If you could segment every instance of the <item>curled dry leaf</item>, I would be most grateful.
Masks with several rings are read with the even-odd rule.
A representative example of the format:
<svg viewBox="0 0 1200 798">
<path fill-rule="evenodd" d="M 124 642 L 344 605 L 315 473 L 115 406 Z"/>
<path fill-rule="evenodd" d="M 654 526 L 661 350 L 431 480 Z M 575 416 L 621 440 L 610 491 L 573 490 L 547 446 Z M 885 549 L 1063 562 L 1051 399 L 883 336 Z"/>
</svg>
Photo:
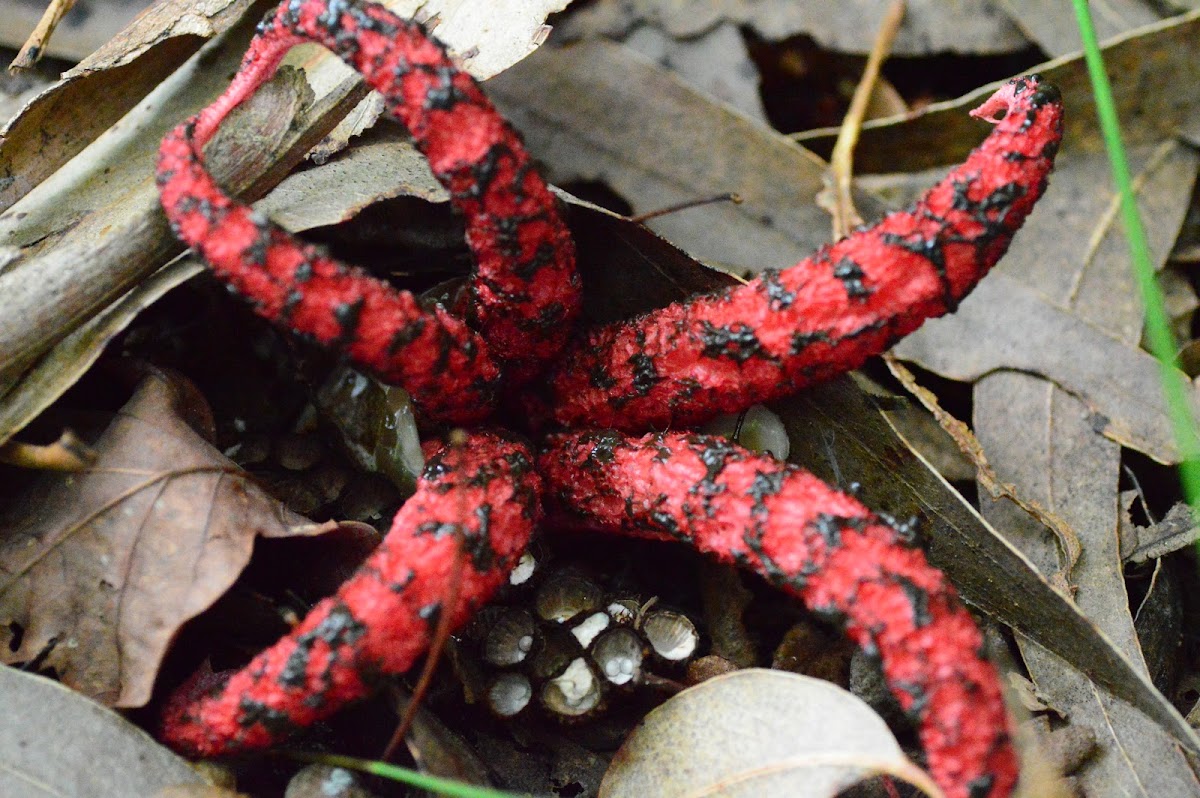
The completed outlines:
<svg viewBox="0 0 1200 798">
<path fill-rule="evenodd" d="M 601 798 L 654 795 L 666 798 L 677 796 L 831 796 L 871 775 L 884 773 L 908 780 L 930 795 L 940 794 L 929 778 L 906 758 L 885 723 L 862 700 L 826 681 L 779 671 L 750 668 L 714 678 L 678 694 L 650 713 L 618 751 L 601 785 Z"/>
<path fill-rule="evenodd" d="M 46 475 L 5 511 L 0 542 L 0 641 L 5 662 L 27 662 L 41 656 L 41 663 L 56 670 L 65 684 L 104 703 L 127 708 L 147 702 L 161 659 L 173 635 L 184 622 L 204 610 L 232 584 L 247 562 L 256 536 L 279 537 L 316 534 L 330 529 L 290 512 L 245 478 L 233 463 L 218 452 L 180 418 L 176 391 L 163 377 L 148 377 L 94 445 L 99 458 L 90 470 L 72 475 Z"/>
<path fill-rule="evenodd" d="M 51 680 L 0 665 L 0 704 L 6 709 L 0 717 L 0 795 L 25 798 L 158 798 L 162 789 L 176 785 L 203 786 L 200 776 L 182 759 L 158 744 L 145 732 L 113 712 Z"/>
<path fill-rule="evenodd" d="M 264 213 L 287 230 L 295 232 L 346 221 L 373 203 L 398 196 L 415 197 L 434 202 L 448 202 L 448 196 L 434 178 L 425 159 L 408 140 L 394 130 L 388 130 L 368 141 L 356 143 L 335 155 L 327 163 L 289 175 L 274 190 L 255 205 L 256 210 Z"/>
</svg>

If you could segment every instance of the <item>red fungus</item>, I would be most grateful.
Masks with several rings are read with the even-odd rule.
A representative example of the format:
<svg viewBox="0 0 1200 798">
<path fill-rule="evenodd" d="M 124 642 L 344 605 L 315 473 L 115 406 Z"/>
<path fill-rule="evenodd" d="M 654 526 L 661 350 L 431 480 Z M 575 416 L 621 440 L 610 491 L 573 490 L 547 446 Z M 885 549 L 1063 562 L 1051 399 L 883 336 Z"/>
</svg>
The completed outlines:
<svg viewBox="0 0 1200 798">
<path fill-rule="evenodd" d="M 950 311 L 995 264 L 1043 191 L 1062 132 L 1058 91 L 1035 76 L 1012 80 L 973 113 L 986 118 L 1007 112 L 986 141 L 919 202 L 781 272 L 769 271 L 746 286 L 677 305 L 584 335 L 557 364 L 580 304 L 573 248 L 555 201 L 510 127 L 422 28 L 366 1 L 289 0 L 267 16 L 231 86 L 217 102 L 165 138 L 157 170 L 163 205 L 176 232 L 264 316 L 330 345 L 411 392 L 426 419 L 470 424 L 487 418 L 500 379 L 519 386 L 550 366 L 548 415 L 561 426 L 644 429 L 688 424 L 779 395 L 858 366 L 930 317 Z M 672 433 L 635 440 L 610 431 L 554 435 L 538 462 L 557 504 L 594 528 L 678 540 L 755 569 L 814 608 L 843 622 L 854 641 L 879 657 L 896 698 L 916 717 L 934 776 L 949 796 L 1008 796 L 1017 777 L 996 671 L 980 655 L 981 636 L 944 577 L 885 520 L 803 471 L 711 437 Z M 320 603 L 295 631 L 224 682 L 204 678 L 180 689 L 165 711 L 163 736 L 180 751 L 203 756 L 263 746 L 367 693 L 374 676 L 405 671 L 427 643 L 458 556 L 467 556 L 452 621 L 457 625 L 495 589 L 527 540 L 540 514 L 540 480 L 526 447 L 490 433 L 474 433 L 467 444 L 436 456 L 379 549 L 335 596 Z M 228 112 L 272 75 L 285 51 L 303 40 L 323 43 L 366 77 L 412 134 L 463 215 L 477 262 L 467 323 L 319 253 L 226 196 L 205 170 L 202 149 Z"/>
<path fill-rule="evenodd" d="M 1012 80 L 974 113 L 986 118 L 1000 108 L 1009 111 L 986 140 L 912 208 L 889 215 L 873 227 L 860 230 L 783 271 L 768 270 L 749 283 L 712 296 L 677 303 L 638 318 L 592 331 L 571 347 L 550 378 L 553 419 L 565 426 L 611 427 L 631 431 L 695 425 L 721 412 L 735 412 L 857 367 L 921 325 L 925 319 L 949 313 L 1000 258 L 1044 189 L 1062 133 L 1062 110 L 1058 90 L 1034 77 Z"/>
<path fill-rule="evenodd" d="M 405 673 L 427 646 L 445 608 L 446 585 L 462 557 L 461 584 L 451 618 L 452 627 L 460 626 L 482 607 L 505 579 L 526 546 L 540 514 L 541 485 L 528 445 L 491 433 L 472 433 L 462 445 L 426 448 L 430 458 L 416 492 L 399 511 L 385 540 L 335 595 L 320 602 L 292 632 L 227 679 L 185 685 L 166 706 L 162 727 L 163 741 L 192 756 L 213 756 L 242 749 L 266 746 L 368 694 L 377 675 Z"/>
<path fill-rule="evenodd" d="M 982 656 L 982 635 L 948 582 L 902 534 L 855 499 L 832 488 L 802 469 L 744 449 L 720 437 L 681 433 L 662 433 L 635 439 L 610 431 L 552 435 L 538 461 L 550 503 L 590 529 L 685 542 L 723 561 L 745 566 L 802 599 L 811 610 L 838 621 L 860 647 L 881 659 L 885 679 L 902 706 L 916 721 L 932 774 L 949 796 L 1007 795 L 1016 781 L 1017 763 L 1010 742 L 998 674 Z"/>
<path fill-rule="evenodd" d="M 168 134 L 161 147 L 157 172 L 163 206 L 174 231 L 262 315 L 338 349 L 385 380 L 405 387 L 429 417 L 457 423 L 478 422 L 487 416 L 503 366 L 510 383 L 527 380 L 564 346 L 581 303 L 573 244 L 553 197 L 515 132 L 488 101 L 479 88 L 416 23 L 401 19 L 378 4 L 285 2 L 264 20 L 229 88 L 215 103 Z M 313 246 L 302 244 L 260 215 L 228 198 L 204 168 L 202 149 L 227 114 L 273 74 L 288 49 L 307 40 L 327 46 L 355 69 L 383 96 L 392 115 L 406 126 L 465 220 L 467 239 L 477 261 L 470 302 L 477 333 L 441 308 L 425 312 L 414 297 L 329 258 Z"/>
</svg>

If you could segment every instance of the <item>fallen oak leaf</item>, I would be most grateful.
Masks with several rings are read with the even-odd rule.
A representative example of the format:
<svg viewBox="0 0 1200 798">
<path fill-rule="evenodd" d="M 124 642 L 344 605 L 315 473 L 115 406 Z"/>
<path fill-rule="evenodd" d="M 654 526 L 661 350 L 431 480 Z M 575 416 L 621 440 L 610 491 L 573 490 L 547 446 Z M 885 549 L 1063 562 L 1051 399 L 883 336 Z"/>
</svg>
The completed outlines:
<svg viewBox="0 0 1200 798">
<path fill-rule="evenodd" d="M 279 537 L 320 534 L 333 528 L 333 524 L 317 525 L 289 511 L 242 475 L 234 463 L 215 450 L 181 418 L 177 389 L 160 374 L 146 378 L 94 446 L 99 458 L 93 468 L 80 474 L 43 476 L 6 511 L 0 525 L 0 638 L 5 663 L 38 661 L 57 672 L 65 684 L 103 703 L 123 707 L 141 706 L 148 700 L 161 659 L 179 626 L 211 605 L 231 585 L 248 562 L 256 536 Z"/>
</svg>

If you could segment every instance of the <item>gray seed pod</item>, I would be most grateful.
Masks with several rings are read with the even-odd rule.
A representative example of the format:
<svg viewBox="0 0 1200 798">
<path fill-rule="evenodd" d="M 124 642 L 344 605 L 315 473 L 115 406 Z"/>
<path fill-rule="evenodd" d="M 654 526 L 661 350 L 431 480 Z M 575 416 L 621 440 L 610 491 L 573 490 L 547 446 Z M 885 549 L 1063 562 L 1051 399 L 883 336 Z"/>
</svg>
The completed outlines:
<svg viewBox="0 0 1200 798">
<path fill-rule="evenodd" d="M 601 683 L 584 658 L 580 657 L 572 661 L 561 675 L 547 682 L 543 687 L 541 693 L 541 701 L 548 710 L 563 717 L 579 717 L 590 712 L 599 705 L 602 697 Z"/>
<path fill-rule="evenodd" d="M 672 662 L 681 662 L 691 657 L 695 652 L 699 643 L 699 634 L 694 625 L 686 616 L 672 610 L 660 609 L 646 613 L 642 620 L 641 631 L 654 652 L 663 659 Z"/>
<path fill-rule="evenodd" d="M 629 626 L 619 626 L 602 633 L 595 641 L 590 650 L 592 656 L 604 678 L 614 685 L 625 685 L 639 682 L 641 678 L 641 667 L 645 651 L 645 644 L 641 636 Z"/>
<path fill-rule="evenodd" d="M 537 615 L 546 621 L 565 622 L 583 613 L 595 611 L 603 605 L 603 591 L 595 582 L 577 574 L 569 573 L 560 573 L 551 577 L 538 589 L 535 600 L 535 607 Z"/>
<path fill-rule="evenodd" d="M 499 674 L 488 690 L 487 695 L 487 701 L 490 708 L 497 716 L 504 718 L 510 718 L 521 712 L 530 702 L 533 696 L 533 687 L 528 677 L 518 672 L 507 672 Z"/>
<path fill-rule="evenodd" d="M 512 666 L 524 661 L 537 642 L 537 629 L 533 617 L 525 611 L 512 608 L 504 608 L 491 619 L 483 644 L 483 658 L 490 664 L 501 667 Z"/>
</svg>

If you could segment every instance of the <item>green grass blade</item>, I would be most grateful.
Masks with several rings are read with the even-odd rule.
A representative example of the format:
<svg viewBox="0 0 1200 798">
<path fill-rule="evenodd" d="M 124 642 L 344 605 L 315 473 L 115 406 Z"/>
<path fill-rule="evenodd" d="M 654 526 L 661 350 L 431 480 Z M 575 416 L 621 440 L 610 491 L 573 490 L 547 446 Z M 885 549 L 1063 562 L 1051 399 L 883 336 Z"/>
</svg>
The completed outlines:
<svg viewBox="0 0 1200 798">
<path fill-rule="evenodd" d="M 1087 0 L 1073 0 L 1102 133 L 1119 196 L 1123 223 L 1131 253 L 1133 270 L 1145 313 L 1146 336 L 1151 352 L 1162 365 L 1162 383 L 1176 440 L 1181 456 L 1179 474 L 1185 498 L 1195 513 L 1200 506 L 1200 440 L 1190 408 L 1190 385 L 1175 365 L 1177 347 L 1172 333 L 1136 202 L 1115 104 L 1088 5 Z"/>
<path fill-rule="evenodd" d="M 290 758 L 358 771 L 385 778 L 453 798 L 528 798 L 529 794 L 507 792 L 420 773 L 410 769 L 400 767 L 384 762 L 334 754 L 312 754 L 305 752 L 290 751 L 285 754 Z"/>
</svg>

